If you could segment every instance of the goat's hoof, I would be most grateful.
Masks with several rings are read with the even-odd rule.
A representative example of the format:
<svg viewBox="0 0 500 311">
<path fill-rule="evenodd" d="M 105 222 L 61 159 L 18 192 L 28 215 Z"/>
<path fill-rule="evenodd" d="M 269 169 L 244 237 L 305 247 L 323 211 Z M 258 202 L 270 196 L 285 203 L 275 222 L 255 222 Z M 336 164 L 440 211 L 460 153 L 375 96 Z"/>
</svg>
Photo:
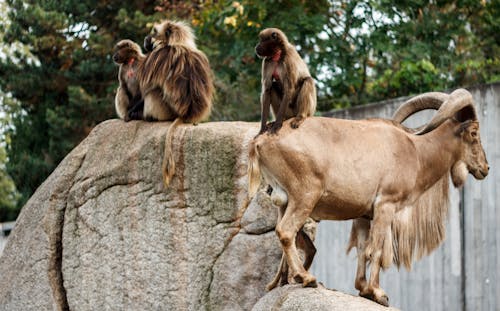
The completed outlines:
<svg viewBox="0 0 500 311">
<path fill-rule="evenodd" d="M 368 299 L 373 301 L 386 307 L 389 307 L 389 299 L 387 295 L 385 294 L 378 296 L 374 293 L 368 292 L 360 292 L 360 296 Z"/>
<path fill-rule="evenodd" d="M 306 287 L 317 288 L 318 286 L 317 282 L 314 278 L 313 280 L 307 283 L 303 283 L 303 287 Z"/>
<path fill-rule="evenodd" d="M 371 293 L 360 291 L 359 296 L 370 300 L 374 300 L 374 297 L 372 293 Z"/>
<path fill-rule="evenodd" d="M 270 291 L 277 287 L 277 282 L 271 282 L 266 285 L 266 290 L 269 291 Z"/>
<path fill-rule="evenodd" d="M 318 286 L 316 280 L 317 279 L 313 276 L 308 274 L 303 275 L 299 274 L 296 274 L 294 277 L 295 282 L 304 284 L 303 285 L 303 287 L 311 287 L 315 288 Z"/>
<path fill-rule="evenodd" d="M 384 295 L 380 297 L 374 297 L 374 299 L 373 300 L 378 303 L 386 307 L 389 307 L 389 299 L 387 295 Z"/>
</svg>

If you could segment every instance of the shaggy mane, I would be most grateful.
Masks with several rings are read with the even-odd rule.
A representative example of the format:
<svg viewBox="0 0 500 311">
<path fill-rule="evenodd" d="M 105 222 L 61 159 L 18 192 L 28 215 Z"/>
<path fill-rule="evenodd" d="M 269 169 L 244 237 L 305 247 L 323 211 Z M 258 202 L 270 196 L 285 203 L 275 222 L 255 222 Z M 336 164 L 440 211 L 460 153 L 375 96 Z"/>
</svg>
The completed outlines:
<svg viewBox="0 0 500 311">
<path fill-rule="evenodd" d="M 447 173 L 443 177 L 424 193 L 420 197 L 413 205 L 404 207 L 401 211 L 397 212 L 392 222 L 393 260 L 394 264 L 399 268 L 402 263 L 409 270 L 411 269 L 413 258 L 417 260 L 428 254 L 440 245 L 445 238 L 446 232 L 446 222 L 448 214 L 449 204 L 449 177 Z"/>
<path fill-rule="evenodd" d="M 159 88 L 165 91 L 163 100 L 169 103 L 184 121 L 189 122 L 199 116 L 209 114 L 213 95 L 213 79 L 208 60 L 205 55 L 197 50 L 190 49 L 185 46 L 179 45 L 169 45 L 156 49 L 148 55 L 146 59 L 141 65 L 139 79 L 141 86 L 145 94 L 155 88 Z M 145 89 L 148 84 L 151 89 Z"/>
</svg>

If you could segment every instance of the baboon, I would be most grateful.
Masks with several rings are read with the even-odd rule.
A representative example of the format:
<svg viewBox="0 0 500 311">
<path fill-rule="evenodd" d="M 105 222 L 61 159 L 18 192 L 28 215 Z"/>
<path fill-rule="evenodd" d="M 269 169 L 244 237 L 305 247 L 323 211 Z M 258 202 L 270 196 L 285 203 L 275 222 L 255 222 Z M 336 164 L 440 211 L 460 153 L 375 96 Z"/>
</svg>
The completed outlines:
<svg viewBox="0 0 500 311">
<path fill-rule="evenodd" d="M 142 113 L 144 105 L 141 94 L 137 77 L 137 69 L 139 65 L 145 58 L 140 46 L 131 40 L 121 40 L 115 45 L 113 57 L 113 61 L 120 66 L 118 75 L 119 85 L 116 92 L 115 101 L 115 107 L 118 117 L 126 121 L 133 119 L 142 119 Z"/>
<path fill-rule="evenodd" d="M 197 123 L 208 117 L 211 111 L 214 88 L 213 83 L 213 75 L 207 57 L 196 47 L 194 34 L 191 28 L 183 22 L 167 20 L 154 26 L 151 34 L 145 37 L 144 47 L 148 54 L 140 66 L 139 79 L 140 88 L 144 98 L 144 115 L 161 120 L 175 120 L 168 130 L 165 143 L 165 151 L 162 169 L 163 173 L 164 184 L 168 186 L 175 171 L 175 164 L 173 160 L 172 149 L 173 134 L 177 126 L 183 123 Z M 158 117 L 154 109 L 161 107 L 168 115 Z"/>
<path fill-rule="evenodd" d="M 259 133 L 260 135 L 269 128 L 271 133 L 276 133 L 281 127 L 284 120 L 294 117 L 296 118 L 290 123 L 292 128 L 297 128 L 302 123 L 303 119 L 314 114 L 316 107 L 316 91 L 313 78 L 311 77 L 307 66 L 296 50 L 289 42 L 285 34 L 280 30 L 276 28 L 267 28 L 260 32 L 259 37 L 259 42 L 255 49 L 257 55 L 263 59 L 262 68 L 261 115 L 261 127 Z M 270 106 L 275 116 L 275 121 L 268 125 L 267 121 L 269 114 Z"/>
</svg>

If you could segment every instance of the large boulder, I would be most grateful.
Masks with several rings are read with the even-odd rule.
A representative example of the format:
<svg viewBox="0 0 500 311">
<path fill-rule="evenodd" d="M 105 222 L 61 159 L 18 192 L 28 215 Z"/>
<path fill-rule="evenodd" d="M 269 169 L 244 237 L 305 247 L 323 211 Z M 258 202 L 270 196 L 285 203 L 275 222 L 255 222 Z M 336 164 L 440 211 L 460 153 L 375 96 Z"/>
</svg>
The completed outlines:
<svg viewBox="0 0 500 311">
<path fill-rule="evenodd" d="M 177 165 L 176 174 L 169 188 L 165 189 L 162 183 L 161 168 L 165 136 L 169 123 L 125 122 L 111 119 L 97 126 L 84 141 L 71 152 L 40 187 L 24 207 L 0 259 L 0 310 L 232 310 L 250 310 L 265 293 L 265 285 L 272 279 L 281 258 L 281 248 L 274 232 L 277 213 L 263 188 L 251 202 L 247 202 L 247 144 L 258 131 L 258 124 L 239 122 L 224 122 L 180 126 L 176 132 L 173 149 Z M 307 231 L 314 234 L 314 228 Z"/>
<path fill-rule="evenodd" d="M 176 131 L 174 151 L 177 162 L 177 173 L 169 189 L 164 189 L 160 176 L 165 134 L 169 123 L 124 122 L 112 120 L 98 125 L 86 139 L 65 158 L 24 207 L 0 261 L 0 310 L 97 310 L 194 310 L 207 309 L 248 310 L 265 292 L 265 284 L 271 279 L 280 259 L 281 251 L 273 230 L 276 214 L 264 192 L 258 196 L 246 213 L 246 145 L 259 129 L 256 124 L 238 122 L 183 125 Z"/>
</svg>

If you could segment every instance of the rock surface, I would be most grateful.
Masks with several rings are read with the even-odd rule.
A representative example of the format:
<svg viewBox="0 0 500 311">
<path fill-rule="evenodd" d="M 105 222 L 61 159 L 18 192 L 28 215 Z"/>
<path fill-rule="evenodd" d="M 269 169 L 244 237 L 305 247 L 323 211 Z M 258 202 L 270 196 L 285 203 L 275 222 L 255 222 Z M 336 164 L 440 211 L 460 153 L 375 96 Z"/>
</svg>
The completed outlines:
<svg viewBox="0 0 500 311">
<path fill-rule="evenodd" d="M 283 287 L 276 288 L 268 293 L 262 298 L 257 303 L 251 311 L 301 311 L 305 310 L 324 311 L 395 311 L 398 309 L 384 307 L 370 300 L 360 297 L 350 295 L 337 291 L 327 289 L 320 285 L 318 288 L 304 288 L 300 285 L 287 285 Z"/>
<path fill-rule="evenodd" d="M 178 128 L 173 142 L 177 166 L 176 174 L 169 188 L 164 190 L 161 175 L 161 165 L 165 136 L 169 123 L 126 122 L 111 120 L 98 125 L 81 144 L 74 149 L 39 188 L 24 207 L 0 259 L 0 310 L 190 310 L 250 310 L 265 293 L 265 285 L 272 279 L 281 258 L 281 248 L 274 232 L 277 213 L 264 189 L 249 203 L 246 198 L 247 144 L 259 129 L 257 123 L 231 122 L 207 123 L 196 126 L 183 125 Z"/>
<path fill-rule="evenodd" d="M 97 126 L 87 138 L 67 156 L 24 207 L 0 261 L 0 310 L 93 310 L 97 307 L 104 310 L 248 310 L 265 291 L 265 285 L 272 277 L 282 253 L 273 231 L 276 214 L 268 204 L 262 212 L 259 204 L 252 203 L 252 216 L 245 215 L 246 205 L 246 146 L 258 129 L 256 124 L 237 122 L 180 126 L 176 134 L 174 149 L 177 161 L 177 173 L 169 189 L 164 189 L 161 180 L 161 165 L 164 141 L 168 123 L 125 122 L 112 119 Z M 247 220 L 244 225 L 250 230 L 243 229 L 240 220 L 243 215 Z M 267 198 L 256 197 L 261 202 Z"/>
</svg>

